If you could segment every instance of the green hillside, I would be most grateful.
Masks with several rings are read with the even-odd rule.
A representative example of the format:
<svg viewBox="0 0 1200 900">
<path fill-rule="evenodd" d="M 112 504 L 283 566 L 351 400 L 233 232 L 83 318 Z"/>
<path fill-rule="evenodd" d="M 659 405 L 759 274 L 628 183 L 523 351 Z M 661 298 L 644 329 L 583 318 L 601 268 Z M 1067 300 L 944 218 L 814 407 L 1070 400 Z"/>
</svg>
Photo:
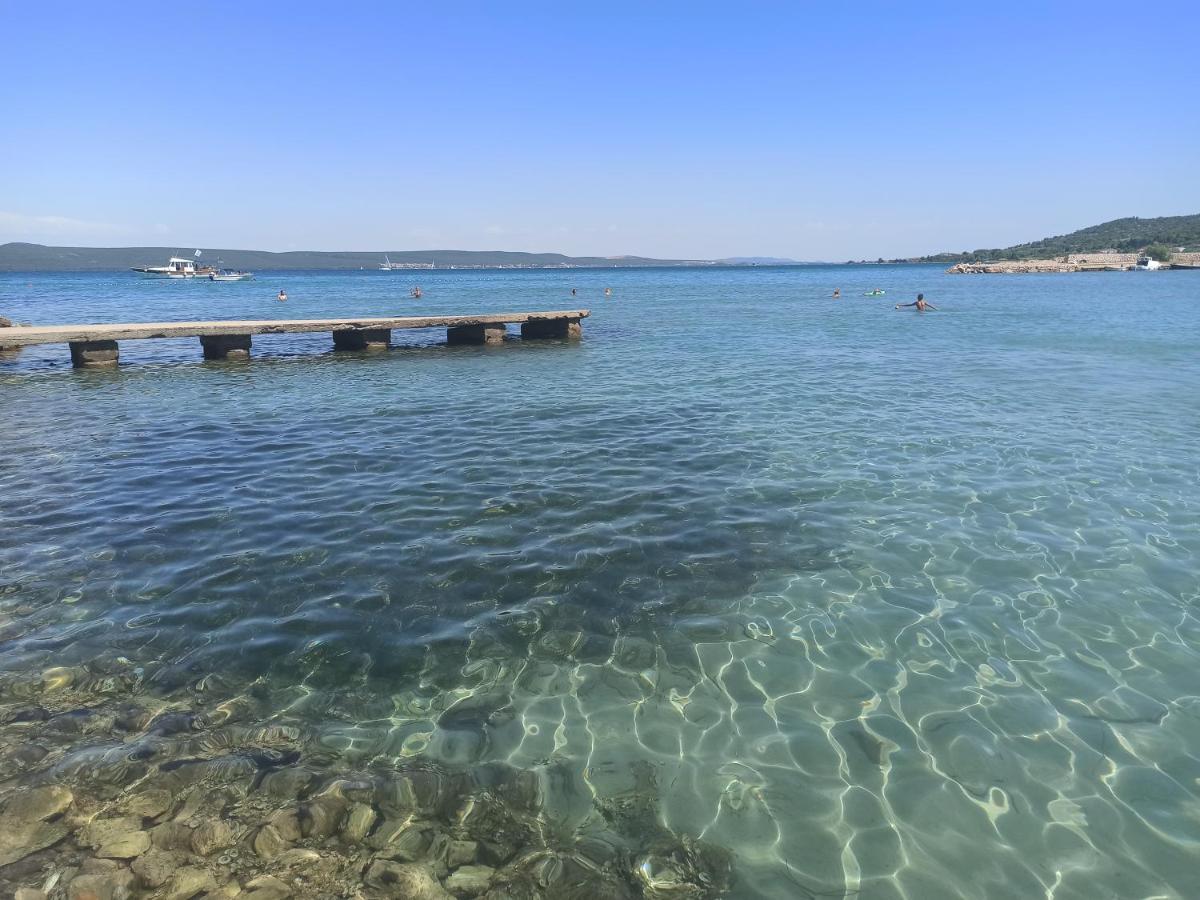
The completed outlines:
<svg viewBox="0 0 1200 900">
<path fill-rule="evenodd" d="M 277 253 L 265 251 L 203 248 L 201 263 L 216 265 L 218 257 L 225 267 L 252 270 L 337 269 L 341 270 L 376 269 L 388 257 L 392 263 L 434 264 L 438 267 L 551 266 L 603 267 L 658 266 L 689 265 L 707 261 L 666 260 L 638 257 L 573 257 L 552 253 L 539 254 L 522 252 L 442 250 L 414 251 L 301 251 Z M 170 256 L 192 256 L 193 248 L 164 247 L 102 248 L 76 247 L 56 247 L 26 243 L 0 244 L 0 271 L 87 271 L 126 270 L 134 266 L 163 265 Z"/>
<path fill-rule="evenodd" d="M 960 253 L 942 253 L 922 258 L 921 262 L 952 262 L 988 260 L 1053 258 L 1072 253 L 1090 253 L 1105 249 L 1113 249 L 1124 252 L 1134 252 L 1153 244 L 1159 244 L 1172 248 L 1200 249 L 1200 214 L 1184 216 L 1149 218 L 1128 217 L 1085 228 L 1066 235 L 1055 236 L 1006 248 L 982 249 Z"/>
</svg>

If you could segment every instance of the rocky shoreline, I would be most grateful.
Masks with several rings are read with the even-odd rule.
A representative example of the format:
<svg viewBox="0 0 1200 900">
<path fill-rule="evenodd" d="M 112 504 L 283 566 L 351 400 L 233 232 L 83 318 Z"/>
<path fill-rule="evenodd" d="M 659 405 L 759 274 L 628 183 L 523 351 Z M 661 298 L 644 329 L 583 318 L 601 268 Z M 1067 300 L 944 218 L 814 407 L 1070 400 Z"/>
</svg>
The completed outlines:
<svg viewBox="0 0 1200 900">
<path fill-rule="evenodd" d="M 273 716 L 253 690 L 218 691 L 205 678 L 187 701 L 157 697 L 146 688 L 149 672 L 126 660 L 0 677 L 0 894 L 24 900 L 181 900 L 404 897 L 411 900 L 576 898 L 705 900 L 723 895 L 730 881 L 729 853 L 661 826 L 653 771 L 638 768 L 633 789 L 604 797 L 588 787 L 594 806 L 581 825 L 562 827 L 550 794 L 554 783 L 577 777 L 551 761 L 535 770 L 488 762 L 455 770 L 416 754 L 393 765 L 356 768 L 337 756 L 320 755 L 321 735 Z"/>
<path fill-rule="evenodd" d="M 1139 254 L 1131 253 L 1093 253 L 1089 254 L 1072 254 L 1064 257 L 1049 259 L 1002 260 L 968 263 L 959 263 L 946 269 L 946 274 L 1013 274 L 1118 271 L 1126 271 L 1134 268 Z M 1200 253 L 1174 253 L 1169 262 L 1163 264 L 1163 268 L 1200 268 Z"/>
</svg>

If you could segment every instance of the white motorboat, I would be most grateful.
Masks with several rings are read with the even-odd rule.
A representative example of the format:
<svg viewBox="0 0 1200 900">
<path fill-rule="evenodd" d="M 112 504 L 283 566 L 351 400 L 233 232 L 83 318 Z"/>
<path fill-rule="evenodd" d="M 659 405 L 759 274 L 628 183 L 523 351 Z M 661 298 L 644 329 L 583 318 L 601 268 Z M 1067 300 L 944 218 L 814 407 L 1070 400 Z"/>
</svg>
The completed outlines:
<svg viewBox="0 0 1200 900">
<path fill-rule="evenodd" d="M 1155 260 L 1148 256 L 1141 256 L 1137 259 L 1134 269 L 1142 271 L 1151 271 L 1161 269 L 1162 265 L 1159 261 Z"/>
<path fill-rule="evenodd" d="M 148 277 L 181 279 L 207 276 L 217 271 L 210 266 L 197 266 L 195 259 L 179 257 L 170 257 L 166 266 L 151 266 L 131 267 L 131 270 Z M 196 250 L 195 258 L 200 256 L 200 251 Z"/>
<path fill-rule="evenodd" d="M 175 278 L 187 278 L 196 277 L 197 271 L 194 260 L 178 257 L 171 257 L 166 266 L 152 266 L 132 267 L 132 270 L 148 277 Z"/>
<path fill-rule="evenodd" d="M 207 276 L 211 281 L 244 281 L 253 280 L 254 276 L 253 273 L 241 270 L 230 270 L 223 267 L 223 261 L 218 257 L 217 264 L 217 268 L 209 272 Z"/>
</svg>

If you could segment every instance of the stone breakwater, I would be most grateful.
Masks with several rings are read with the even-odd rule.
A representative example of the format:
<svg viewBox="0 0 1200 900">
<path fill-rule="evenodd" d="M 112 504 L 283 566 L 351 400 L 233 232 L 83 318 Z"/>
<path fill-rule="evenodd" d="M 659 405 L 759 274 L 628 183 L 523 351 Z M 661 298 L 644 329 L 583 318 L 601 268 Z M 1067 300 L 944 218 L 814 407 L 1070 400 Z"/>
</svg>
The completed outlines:
<svg viewBox="0 0 1200 900">
<path fill-rule="evenodd" d="M 1050 259 L 1006 260 L 971 263 L 960 263 L 945 270 L 950 274 L 1013 274 L 1121 270 L 1131 269 L 1136 263 L 1138 254 L 1072 254 L 1065 257 Z"/>
<path fill-rule="evenodd" d="M 944 270 L 949 274 L 1013 274 L 1106 271 L 1121 271 L 1134 269 L 1139 254 L 1129 253 L 1093 254 L 1071 254 L 1062 258 L 1048 259 L 1004 260 L 957 264 Z M 1182 268 L 1200 268 L 1200 253 L 1174 253 L 1163 267 Z"/>
<path fill-rule="evenodd" d="M 202 678 L 190 700 L 164 699 L 146 690 L 147 670 L 123 660 L 0 677 L 0 895 L 25 900 L 121 900 L 125 898 L 282 900 L 286 898 L 408 898 L 412 900 L 573 898 L 707 900 L 725 893 L 732 865 L 727 852 L 661 826 L 653 771 L 636 768 L 630 789 L 610 795 L 596 794 L 583 826 L 563 827 L 554 796 L 556 785 L 579 777 L 552 762 L 531 770 L 494 762 L 455 770 L 415 755 L 399 764 L 358 769 L 321 750 L 321 736 L 276 720 L 254 688 L 222 691 L 215 677 Z"/>
</svg>

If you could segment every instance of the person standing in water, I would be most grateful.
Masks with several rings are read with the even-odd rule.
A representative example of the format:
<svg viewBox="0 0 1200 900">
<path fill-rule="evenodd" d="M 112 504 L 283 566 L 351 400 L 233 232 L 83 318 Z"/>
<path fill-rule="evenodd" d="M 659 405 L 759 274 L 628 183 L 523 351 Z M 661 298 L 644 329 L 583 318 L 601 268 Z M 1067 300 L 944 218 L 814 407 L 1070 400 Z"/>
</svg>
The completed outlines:
<svg viewBox="0 0 1200 900">
<path fill-rule="evenodd" d="M 418 286 L 416 286 L 411 289 L 410 294 L 413 299 L 420 299 L 422 296 L 422 289 Z"/>
<path fill-rule="evenodd" d="M 577 290 L 576 288 L 572 288 L 571 290 L 571 294 L 573 297 L 578 295 L 577 294 Z"/>
<path fill-rule="evenodd" d="M 611 297 L 612 295 L 612 288 L 610 287 L 606 287 L 604 292 L 606 297 Z"/>
<path fill-rule="evenodd" d="M 924 311 L 928 309 L 936 310 L 937 307 L 927 302 L 924 298 L 923 293 L 919 293 L 916 300 L 910 303 L 904 304 L 896 304 L 895 309 L 900 309 L 904 307 L 915 307 L 917 311 Z"/>
<path fill-rule="evenodd" d="M 833 299 L 839 299 L 840 297 L 840 288 L 835 288 L 835 289 L 832 296 Z"/>
<path fill-rule="evenodd" d="M 288 298 L 285 289 L 280 289 L 277 295 L 277 300 L 280 302 L 286 302 Z"/>
</svg>

